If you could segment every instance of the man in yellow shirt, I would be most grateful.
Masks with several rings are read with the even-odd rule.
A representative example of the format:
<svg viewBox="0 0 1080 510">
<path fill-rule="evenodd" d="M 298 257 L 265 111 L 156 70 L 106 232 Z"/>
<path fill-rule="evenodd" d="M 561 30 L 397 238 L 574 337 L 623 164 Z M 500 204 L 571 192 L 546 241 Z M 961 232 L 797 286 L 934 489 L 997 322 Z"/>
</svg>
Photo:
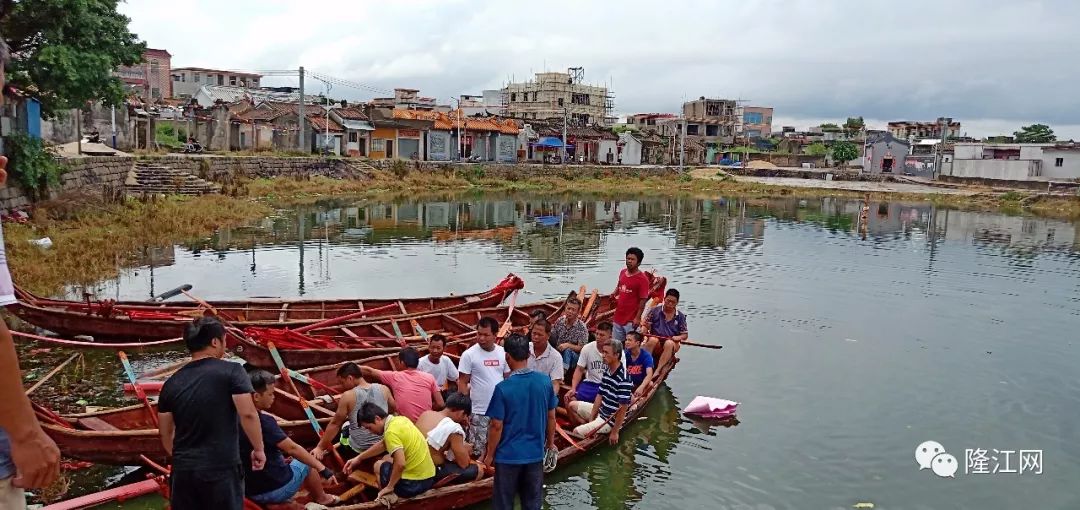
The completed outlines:
<svg viewBox="0 0 1080 510">
<path fill-rule="evenodd" d="M 363 405 L 358 414 L 360 425 L 374 434 L 382 434 L 382 442 L 390 457 L 377 461 L 374 467 L 383 488 L 378 496 L 382 498 L 392 493 L 405 498 L 417 496 L 428 490 L 434 485 L 436 470 L 424 435 L 407 417 L 389 414 L 377 405 L 369 402 Z M 351 461 L 345 465 L 345 472 L 353 470 L 358 463 Z"/>
</svg>

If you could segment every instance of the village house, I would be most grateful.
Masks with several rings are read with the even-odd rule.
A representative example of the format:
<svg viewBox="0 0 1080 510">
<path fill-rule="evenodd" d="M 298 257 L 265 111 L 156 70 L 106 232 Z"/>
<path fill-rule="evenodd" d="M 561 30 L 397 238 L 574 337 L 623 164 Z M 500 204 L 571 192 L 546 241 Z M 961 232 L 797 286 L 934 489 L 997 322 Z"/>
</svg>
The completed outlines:
<svg viewBox="0 0 1080 510">
<path fill-rule="evenodd" d="M 172 55 L 166 50 L 148 48 L 144 51 L 142 62 L 133 66 L 123 66 L 116 70 L 115 74 L 123 81 L 128 90 L 144 101 L 172 97 L 171 62 Z"/>
<path fill-rule="evenodd" d="M 640 165 L 642 161 L 643 146 L 642 141 L 638 139 L 638 135 L 629 131 L 625 131 L 619 134 L 616 162 L 619 165 Z"/>
<path fill-rule="evenodd" d="M 345 155 L 352 156 L 367 157 L 371 141 L 371 134 L 375 129 L 364 109 L 356 105 L 332 109 L 330 115 L 331 119 L 343 127 L 345 134 L 345 144 L 344 151 Z"/>
<path fill-rule="evenodd" d="M 891 132 L 878 132 L 868 135 L 866 154 L 863 161 L 864 165 L 864 171 L 875 173 L 903 173 L 906 159 L 910 151 L 910 142 L 895 137 Z"/>
<path fill-rule="evenodd" d="M 1058 143 L 1032 144 L 956 143 L 951 164 L 945 165 L 941 174 L 955 177 L 1023 181 L 1073 181 L 1080 178 L 1080 144 L 1070 142 Z"/>
<path fill-rule="evenodd" d="M 203 85 L 212 85 L 256 89 L 260 87 L 261 74 L 194 67 L 181 67 L 171 69 L 172 92 L 168 97 L 177 98 L 193 98 Z"/>
<path fill-rule="evenodd" d="M 935 121 L 926 122 L 916 121 L 897 121 L 889 122 L 887 126 L 888 132 L 896 138 L 910 141 L 919 140 L 927 138 L 935 138 L 939 139 L 943 138 L 950 139 L 960 137 L 961 123 L 952 119 L 944 118 L 940 118 Z"/>
<path fill-rule="evenodd" d="M 530 120 L 566 119 L 576 124 L 610 126 L 617 120 L 612 115 L 614 104 L 613 96 L 607 87 L 584 84 L 584 68 L 570 68 L 567 72 L 552 72 L 536 73 L 535 78 L 525 82 L 511 83 L 502 89 L 501 110 L 504 114 L 515 119 Z"/>
</svg>

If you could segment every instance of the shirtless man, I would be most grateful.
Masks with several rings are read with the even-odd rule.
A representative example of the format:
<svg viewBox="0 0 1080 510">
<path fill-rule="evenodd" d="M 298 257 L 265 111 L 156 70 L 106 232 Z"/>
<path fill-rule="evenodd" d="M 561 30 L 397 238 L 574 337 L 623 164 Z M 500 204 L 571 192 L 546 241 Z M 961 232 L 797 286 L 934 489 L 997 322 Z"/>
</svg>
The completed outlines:
<svg viewBox="0 0 1080 510">
<path fill-rule="evenodd" d="M 352 451 L 343 452 L 352 455 L 362 453 L 380 443 L 381 437 L 368 431 L 359 425 L 356 415 L 359 409 L 365 402 L 374 402 L 390 414 L 396 410 L 396 404 L 389 388 L 381 384 L 368 383 L 362 375 L 361 368 L 354 363 L 350 362 L 341 366 L 337 372 L 338 381 L 346 390 L 341 396 L 335 413 L 312 453 L 317 459 L 322 460 L 325 454 L 332 446 L 333 441 L 337 438 L 346 419 L 350 422 L 349 439 L 349 446 Z"/>
<path fill-rule="evenodd" d="M 479 465 L 469 457 L 473 446 L 466 442 L 464 427 L 468 425 L 471 412 L 471 400 L 465 395 L 454 393 L 447 399 L 445 408 L 440 411 L 425 411 L 417 421 L 417 428 L 425 435 L 436 469 L 436 483 L 449 476 L 455 477 L 447 484 L 458 484 L 476 480 L 483 476 L 483 472 Z"/>
</svg>

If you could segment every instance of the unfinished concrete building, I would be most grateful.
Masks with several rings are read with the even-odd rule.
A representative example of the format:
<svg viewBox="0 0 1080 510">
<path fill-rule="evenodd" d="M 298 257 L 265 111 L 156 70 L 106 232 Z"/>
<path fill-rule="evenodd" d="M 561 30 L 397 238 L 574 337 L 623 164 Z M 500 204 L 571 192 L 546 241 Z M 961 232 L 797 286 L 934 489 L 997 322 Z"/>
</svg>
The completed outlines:
<svg viewBox="0 0 1080 510">
<path fill-rule="evenodd" d="M 511 83 L 502 89 L 502 112 L 504 116 L 529 120 L 562 119 L 565 115 L 571 124 L 581 126 L 596 125 L 611 126 L 616 120 L 612 115 L 614 103 L 612 93 L 605 87 L 584 84 L 584 68 L 571 68 L 566 72 L 551 72 L 537 73 L 534 80 L 521 83 Z"/>
<path fill-rule="evenodd" d="M 708 99 L 703 96 L 696 100 L 683 103 L 683 116 L 686 122 L 686 133 L 689 138 L 697 137 L 702 141 L 708 144 L 732 144 L 735 136 L 739 131 L 741 126 L 740 109 L 737 101 L 729 99 Z"/>
</svg>

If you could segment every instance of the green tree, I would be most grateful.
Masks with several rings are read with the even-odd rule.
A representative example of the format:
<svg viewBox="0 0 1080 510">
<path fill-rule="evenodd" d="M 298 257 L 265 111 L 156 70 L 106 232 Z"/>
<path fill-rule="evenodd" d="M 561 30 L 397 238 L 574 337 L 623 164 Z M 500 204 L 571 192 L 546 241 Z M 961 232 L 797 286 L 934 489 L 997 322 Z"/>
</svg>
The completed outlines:
<svg viewBox="0 0 1080 510">
<path fill-rule="evenodd" d="M 863 117 L 859 116 L 860 117 L 848 117 L 846 121 L 843 126 L 844 131 L 850 136 L 854 136 L 863 130 L 865 126 L 864 122 Z"/>
<path fill-rule="evenodd" d="M 841 131 L 841 127 L 834 123 L 824 123 L 819 126 L 823 131 Z"/>
<path fill-rule="evenodd" d="M 849 142 L 838 142 L 832 146 L 831 152 L 833 160 L 840 163 L 841 167 L 846 166 L 847 162 L 856 159 L 859 155 L 858 147 L 854 144 Z"/>
<path fill-rule="evenodd" d="M 1023 127 L 1018 131 L 1014 132 L 1015 141 L 1018 143 L 1047 143 L 1056 141 L 1056 137 L 1052 129 L 1048 126 L 1044 124 L 1035 124 Z"/>
<path fill-rule="evenodd" d="M 816 142 L 811 144 L 805 148 L 805 152 L 810 155 L 817 156 L 823 156 L 829 153 L 827 146 L 820 142 Z"/>
<path fill-rule="evenodd" d="M 123 101 L 125 93 L 122 81 L 112 73 L 119 67 L 135 65 L 141 62 L 145 46 L 128 28 L 129 19 L 117 11 L 118 0 L 2 0 L 4 17 L 0 24 L 0 31 L 11 52 L 11 58 L 6 69 L 7 82 L 41 101 L 43 116 L 52 117 L 59 111 L 83 106 L 88 101 L 100 100 L 107 104 L 117 104 Z"/>
</svg>

